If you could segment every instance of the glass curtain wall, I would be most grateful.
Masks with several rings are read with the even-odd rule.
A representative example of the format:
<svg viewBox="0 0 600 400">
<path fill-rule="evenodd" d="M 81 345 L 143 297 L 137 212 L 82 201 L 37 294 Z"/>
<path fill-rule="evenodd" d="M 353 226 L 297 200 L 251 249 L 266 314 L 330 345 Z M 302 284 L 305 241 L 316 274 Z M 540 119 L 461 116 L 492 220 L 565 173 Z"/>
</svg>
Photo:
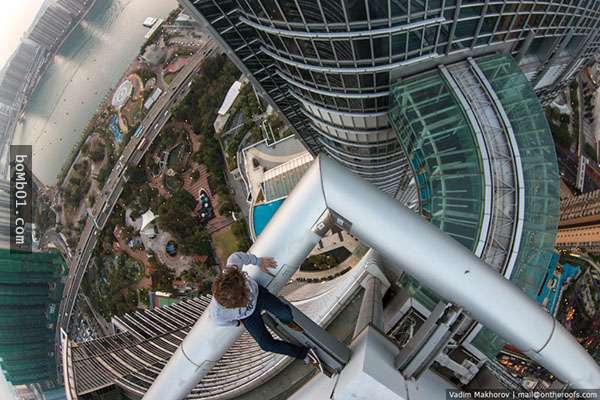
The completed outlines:
<svg viewBox="0 0 600 400">
<path fill-rule="evenodd" d="M 510 279 L 530 297 L 535 299 L 543 284 L 552 257 L 560 213 L 558 165 L 553 141 L 545 115 L 531 86 L 511 56 L 500 55 L 478 61 L 478 65 L 494 89 L 511 123 L 520 152 L 524 178 L 525 219 L 518 257 Z M 505 342 L 494 333 L 484 328 L 475 339 L 473 343 L 489 357 L 494 357 Z"/>
<path fill-rule="evenodd" d="M 474 250 L 479 234 L 484 203 L 483 176 L 481 161 L 474 134 L 461 107 L 439 71 L 435 71 L 400 83 L 393 88 L 392 95 L 395 107 L 390 114 L 390 120 L 397 133 L 414 175 L 418 188 L 421 214 L 445 232 L 469 249 Z"/>
<path fill-rule="evenodd" d="M 476 246 L 482 224 L 482 209 L 485 203 L 494 200 L 484 198 L 481 152 L 464 110 L 441 73 L 435 71 L 402 81 L 392 88 L 392 102 L 394 106 L 389 117 L 408 159 L 417 183 L 421 214 L 473 252 Z M 517 189 L 522 195 L 516 197 L 524 202 L 524 223 L 518 249 L 518 254 L 510 279 L 529 296 L 535 299 L 543 283 L 552 257 L 559 214 L 559 179 L 554 145 L 544 113 L 531 85 L 510 55 L 495 55 L 477 59 L 477 63 L 498 99 L 511 127 L 519 150 L 524 186 Z M 473 342 L 483 353 L 492 359 L 505 342 L 494 333 L 483 328 Z M 426 306 L 432 308 L 437 301 L 437 297 L 418 282 L 406 276 L 403 283 L 409 292 Z"/>
</svg>

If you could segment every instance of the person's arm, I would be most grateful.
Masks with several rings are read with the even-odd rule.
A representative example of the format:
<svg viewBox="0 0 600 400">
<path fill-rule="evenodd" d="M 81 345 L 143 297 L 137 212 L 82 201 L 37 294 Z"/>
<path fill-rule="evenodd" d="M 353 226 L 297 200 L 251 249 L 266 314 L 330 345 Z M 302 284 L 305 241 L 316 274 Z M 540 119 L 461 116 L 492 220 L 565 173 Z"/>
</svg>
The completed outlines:
<svg viewBox="0 0 600 400">
<path fill-rule="evenodd" d="M 240 252 L 236 252 L 231 254 L 227 260 L 227 266 L 232 266 L 241 269 L 243 265 L 260 265 L 260 258 L 250 253 Z"/>
<path fill-rule="evenodd" d="M 240 326 L 240 321 L 236 319 L 231 319 L 231 315 L 228 315 L 227 311 L 222 308 L 222 306 L 218 305 L 213 298 L 213 302 L 211 302 L 207 310 L 210 318 L 213 319 L 218 326 Z"/>
<path fill-rule="evenodd" d="M 243 265 L 256 265 L 260 267 L 262 271 L 269 273 L 267 269 L 277 267 L 277 263 L 274 258 L 270 257 L 258 257 L 250 253 L 240 252 L 235 252 L 228 258 L 227 263 L 227 267 L 235 267 L 241 269 Z"/>
</svg>

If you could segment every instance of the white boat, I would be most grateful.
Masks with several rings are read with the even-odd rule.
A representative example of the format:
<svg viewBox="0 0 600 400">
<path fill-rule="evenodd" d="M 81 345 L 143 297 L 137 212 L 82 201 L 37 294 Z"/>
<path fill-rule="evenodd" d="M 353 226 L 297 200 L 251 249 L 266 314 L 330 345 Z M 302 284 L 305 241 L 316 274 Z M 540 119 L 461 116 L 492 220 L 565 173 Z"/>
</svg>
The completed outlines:
<svg viewBox="0 0 600 400">
<path fill-rule="evenodd" d="M 156 23 L 157 19 L 158 18 L 152 17 L 148 17 L 144 20 L 143 25 L 144 26 L 149 28 L 151 27 Z"/>
</svg>

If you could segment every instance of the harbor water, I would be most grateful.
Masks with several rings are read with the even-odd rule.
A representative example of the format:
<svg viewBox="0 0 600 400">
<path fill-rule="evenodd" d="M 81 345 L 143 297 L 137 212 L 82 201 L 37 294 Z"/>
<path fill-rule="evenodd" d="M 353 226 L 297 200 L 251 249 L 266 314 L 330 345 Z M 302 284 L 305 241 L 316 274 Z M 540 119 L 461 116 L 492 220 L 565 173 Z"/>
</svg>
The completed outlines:
<svg viewBox="0 0 600 400">
<path fill-rule="evenodd" d="M 33 144 L 33 169 L 38 178 L 47 184 L 53 184 L 74 144 L 78 142 L 83 130 L 111 88 L 115 87 L 129 64 L 137 55 L 141 46 L 145 42 L 144 36 L 149 29 L 141 25 L 147 16 L 166 17 L 177 5 L 176 0 L 97 0 L 91 10 L 80 24 L 65 41 L 52 63 L 42 77 L 25 110 L 24 117 L 17 125 L 13 144 Z"/>
</svg>

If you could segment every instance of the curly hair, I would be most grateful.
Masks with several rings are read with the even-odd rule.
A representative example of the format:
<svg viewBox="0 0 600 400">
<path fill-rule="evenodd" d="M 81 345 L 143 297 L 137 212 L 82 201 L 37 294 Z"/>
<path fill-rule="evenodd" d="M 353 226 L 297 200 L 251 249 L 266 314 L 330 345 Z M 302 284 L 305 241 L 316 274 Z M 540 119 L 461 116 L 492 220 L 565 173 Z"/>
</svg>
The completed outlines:
<svg viewBox="0 0 600 400">
<path fill-rule="evenodd" d="M 220 273 L 214 280 L 212 288 L 212 293 L 219 304 L 227 308 L 237 308 L 244 307 L 249 303 L 250 293 L 246 281 L 246 274 L 238 269 L 236 268 L 227 268 Z"/>
</svg>

